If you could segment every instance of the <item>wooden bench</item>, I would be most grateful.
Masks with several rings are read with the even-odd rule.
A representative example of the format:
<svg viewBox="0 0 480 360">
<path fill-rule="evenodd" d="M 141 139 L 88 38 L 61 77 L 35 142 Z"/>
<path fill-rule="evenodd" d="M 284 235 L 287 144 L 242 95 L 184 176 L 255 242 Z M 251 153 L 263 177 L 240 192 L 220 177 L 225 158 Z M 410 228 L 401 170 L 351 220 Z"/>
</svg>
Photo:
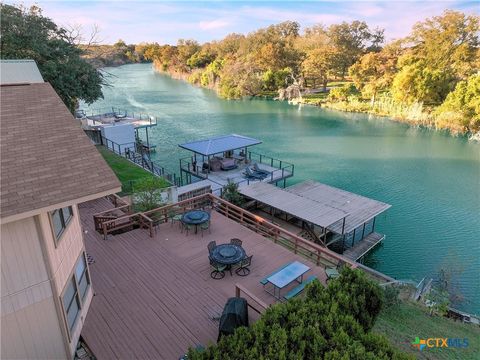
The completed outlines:
<svg viewBox="0 0 480 360">
<path fill-rule="evenodd" d="M 306 280 L 296 287 L 288 292 L 284 297 L 285 300 L 288 300 L 296 296 L 304 290 L 305 286 L 317 278 L 315 275 L 311 275 L 311 276 L 306 279 Z"/>
<path fill-rule="evenodd" d="M 268 278 L 274 275 L 282 270 L 291 264 L 293 262 L 288 262 L 290 263 L 285 264 L 281 267 L 277 269 L 272 273 L 268 275 L 259 282 L 264 286 L 268 283 Z"/>
</svg>

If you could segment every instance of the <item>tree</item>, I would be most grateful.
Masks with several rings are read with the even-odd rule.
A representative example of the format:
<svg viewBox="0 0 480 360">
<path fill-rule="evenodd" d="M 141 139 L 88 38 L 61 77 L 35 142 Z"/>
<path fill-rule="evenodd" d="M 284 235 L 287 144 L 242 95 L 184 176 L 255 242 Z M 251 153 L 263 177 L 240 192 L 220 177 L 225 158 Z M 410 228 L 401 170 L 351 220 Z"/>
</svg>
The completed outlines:
<svg viewBox="0 0 480 360">
<path fill-rule="evenodd" d="M 243 197 L 238 190 L 238 184 L 233 182 L 228 182 L 228 184 L 223 187 L 222 196 L 222 198 L 233 204 L 238 206 L 242 206 L 244 203 L 244 199 Z"/>
<path fill-rule="evenodd" d="M 344 79 L 349 67 L 354 64 L 361 55 L 369 51 L 377 51 L 384 40 L 384 29 L 377 29 L 371 30 L 365 22 L 356 21 L 349 23 L 344 22 L 340 24 L 331 25 L 327 30 L 327 34 L 335 47 L 337 51 L 334 60 L 334 67 L 337 75 Z"/>
<path fill-rule="evenodd" d="M 326 289 L 316 280 L 307 286 L 305 297 L 291 300 L 285 303 L 279 303 L 267 309 L 258 321 L 248 328 L 243 327 L 236 329 L 233 335 L 222 337 L 218 343 L 202 351 L 189 349 L 188 359 L 267 359 L 271 360 L 286 359 L 406 359 L 413 358 L 393 348 L 383 336 L 369 332 L 382 304 L 382 292 L 378 285 L 374 283 L 358 270 L 351 270 L 347 268 L 342 271 L 339 278 L 331 281 Z"/>
<path fill-rule="evenodd" d="M 379 52 L 370 52 L 364 55 L 353 65 L 349 69 L 349 73 L 353 80 L 357 88 L 361 91 L 363 96 L 371 98 L 371 104 L 373 107 L 378 92 L 389 90 L 392 84 L 395 75 L 397 71 L 397 64 L 399 56 L 402 52 L 401 43 L 398 41 L 388 45 Z"/>
<path fill-rule="evenodd" d="M 480 17 L 476 15 L 466 15 L 457 11 L 447 10 L 440 16 L 435 16 L 424 21 L 416 23 L 413 28 L 412 33 L 408 39 L 413 44 L 412 51 L 415 57 L 423 59 L 426 66 L 435 71 L 436 70 L 446 71 L 453 74 L 457 79 L 464 79 L 478 70 L 478 57 L 480 22 Z"/>
<path fill-rule="evenodd" d="M 323 91 L 325 92 L 327 87 L 328 81 L 334 76 L 335 70 L 334 62 L 338 55 L 336 49 L 323 26 L 318 25 L 305 29 L 305 33 L 303 37 L 297 39 L 296 45 L 299 51 L 303 52 L 303 60 L 301 64 L 301 70 L 302 74 L 305 78 L 313 80 L 312 88 L 315 88 L 318 80 L 323 87 Z"/>
<path fill-rule="evenodd" d="M 480 128 L 480 74 L 476 74 L 469 77 L 466 81 L 462 81 L 457 84 L 454 91 L 450 92 L 443 103 L 441 105 L 436 111 L 436 113 L 441 119 L 445 118 L 451 121 L 454 120 L 464 129 L 472 131 L 478 131 Z"/>
<path fill-rule="evenodd" d="M 74 112 L 80 98 L 88 103 L 92 103 L 103 96 L 101 88 L 104 83 L 103 77 L 96 69 L 81 58 L 82 50 L 74 44 L 67 30 L 60 28 L 49 19 L 43 16 L 40 8 L 33 6 L 28 9 L 4 4 L 0 4 L 0 9 L 2 15 L 0 45 L 2 59 L 31 59 L 35 60 L 44 79 L 51 84 L 68 108 Z"/>
<path fill-rule="evenodd" d="M 160 178 L 152 176 L 141 179 L 133 185 L 133 199 L 134 207 L 135 211 L 139 211 L 143 212 L 157 208 L 163 205 L 162 190 L 161 190 L 165 185 L 164 181 Z"/>
<path fill-rule="evenodd" d="M 441 103 L 447 95 L 455 86 L 455 79 L 452 73 L 445 70 L 434 70 L 429 67 L 422 61 L 417 61 L 409 65 L 403 66 L 401 70 L 397 74 L 394 79 L 391 90 L 392 96 L 396 101 L 411 104 L 415 102 L 422 102 L 431 105 L 437 105 Z"/>
</svg>

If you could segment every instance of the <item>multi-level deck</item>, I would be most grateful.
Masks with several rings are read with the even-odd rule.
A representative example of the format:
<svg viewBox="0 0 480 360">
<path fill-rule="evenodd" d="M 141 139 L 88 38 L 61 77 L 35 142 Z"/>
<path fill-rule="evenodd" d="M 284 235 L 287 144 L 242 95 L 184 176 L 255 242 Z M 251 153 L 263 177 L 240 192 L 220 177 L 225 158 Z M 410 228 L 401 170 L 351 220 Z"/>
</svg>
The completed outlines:
<svg viewBox="0 0 480 360">
<path fill-rule="evenodd" d="M 99 216 L 92 216 L 113 208 L 107 200 L 102 199 L 83 204 L 80 208 L 81 220 L 86 233 L 85 238 L 86 250 L 95 263 L 89 265 L 95 294 L 82 334 L 88 344 L 98 358 L 141 358 L 178 359 L 191 345 L 215 343 L 218 333 L 218 319 L 228 298 L 239 294 L 247 299 L 250 307 L 250 315 L 256 316 L 276 300 L 265 291 L 259 281 L 286 263 L 297 260 L 311 267 L 309 274 L 315 275 L 325 285 L 325 266 L 334 266 L 343 260 L 349 266 L 362 268 L 375 278 L 383 282 L 392 280 L 372 270 L 351 262 L 332 252 L 297 236 L 211 194 L 207 194 L 148 212 L 122 216 L 118 219 L 98 223 Z M 246 278 L 228 274 L 221 280 L 211 279 L 207 245 L 212 240 L 219 244 L 228 242 L 232 238 L 240 238 L 248 255 L 253 255 L 251 272 Z M 151 217 L 168 220 L 167 215 L 171 209 L 182 211 L 201 206 L 212 209 L 211 232 L 185 234 L 181 232 L 177 224 L 162 223 L 155 228 Z M 129 221 L 133 230 L 117 235 L 112 235 Z"/>
</svg>

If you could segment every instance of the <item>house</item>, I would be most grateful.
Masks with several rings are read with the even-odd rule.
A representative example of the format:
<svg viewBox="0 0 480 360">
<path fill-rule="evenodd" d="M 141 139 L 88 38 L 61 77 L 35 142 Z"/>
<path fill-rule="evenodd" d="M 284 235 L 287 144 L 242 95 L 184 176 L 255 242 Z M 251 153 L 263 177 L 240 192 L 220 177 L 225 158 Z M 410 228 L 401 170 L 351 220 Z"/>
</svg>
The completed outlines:
<svg viewBox="0 0 480 360">
<path fill-rule="evenodd" d="M 34 61 L 2 61 L 0 121 L 1 137 L 1 204 L 0 208 L 1 234 L 1 358 L 31 359 L 36 358 L 50 359 L 73 358 L 88 309 L 93 296 L 93 292 L 77 204 L 121 191 L 119 181 L 92 144 L 49 83 L 44 83 Z"/>
</svg>

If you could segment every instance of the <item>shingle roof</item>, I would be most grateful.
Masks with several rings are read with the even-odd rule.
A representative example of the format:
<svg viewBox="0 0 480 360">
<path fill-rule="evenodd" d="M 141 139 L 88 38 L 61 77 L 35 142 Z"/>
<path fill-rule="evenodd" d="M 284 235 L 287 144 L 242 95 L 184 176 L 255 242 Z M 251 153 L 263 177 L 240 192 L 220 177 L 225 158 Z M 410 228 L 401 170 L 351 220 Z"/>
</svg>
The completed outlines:
<svg viewBox="0 0 480 360">
<path fill-rule="evenodd" d="M 236 134 L 232 134 L 192 142 L 178 145 L 183 148 L 205 156 L 216 154 L 231 150 L 234 150 L 254 145 L 260 144 L 262 142 L 256 139 Z"/>
<path fill-rule="evenodd" d="M 34 83 L 36 84 L 1 86 L 0 126 L 1 130 L 1 183 L 0 192 L 1 198 L 0 215 L 2 219 L 62 203 L 106 192 L 113 193 L 119 191 L 120 184 L 117 178 L 87 137 L 49 83 Z"/>
</svg>

